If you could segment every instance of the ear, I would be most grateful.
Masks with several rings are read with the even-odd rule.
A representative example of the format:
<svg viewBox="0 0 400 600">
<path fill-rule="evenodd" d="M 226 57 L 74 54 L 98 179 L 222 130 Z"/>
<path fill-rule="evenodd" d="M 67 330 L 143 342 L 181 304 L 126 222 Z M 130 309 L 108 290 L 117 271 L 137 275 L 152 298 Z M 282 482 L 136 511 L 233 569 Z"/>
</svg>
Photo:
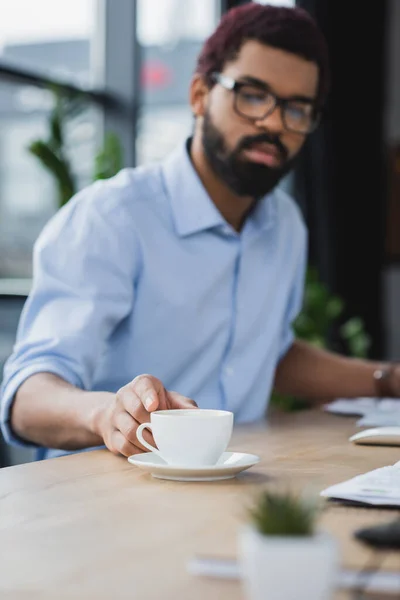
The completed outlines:
<svg viewBox="0 0 400 600">
<path fill-rule="evenodd" d="M 206 111 L 207 99 L 208 99 L 209 89 L 204 80 L 202 76 L 195 74 L 191 80 L 190 89 L 190 95 L 189 97 L 193 115 L 196 117 L 203 117 Z"/>
</svg>

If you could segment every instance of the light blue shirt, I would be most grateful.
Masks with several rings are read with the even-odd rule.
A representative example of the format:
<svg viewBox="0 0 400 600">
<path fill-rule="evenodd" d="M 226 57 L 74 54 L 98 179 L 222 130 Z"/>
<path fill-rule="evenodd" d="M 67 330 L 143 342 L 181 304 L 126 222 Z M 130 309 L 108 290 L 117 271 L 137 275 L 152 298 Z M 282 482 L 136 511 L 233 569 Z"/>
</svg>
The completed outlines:
<svg viewBox="0 0 400 600">
<path fill-rule="evenodd" d="M 182 145 L 164 163 L 133 169 L 125 169 L 111 179 L 94 183 L 80 192 L 50 220 L 37 240 L 34 250 L 34 274 L 32 290 L 22 313 L 13 354 L 6 363 L 1 391 L 1 421 L 3 434 L 9 443 L 24 444 L 10 429 L 10 407 L 18 387 L 30 376 L 39 372 L 50 372 L 83 389 L 115 392 L 139 374 L 148 373 L 158 377 L 168 389 L 175 390 L 195 400 L 200 407 L 233 410 L 236 423 L 254 421 L 264 418 L 277 364 L 293 342 L 291 323 L 301 309 L 306 261 L 307 233 L 299 208 L 286 193 L 278 189 L 260 200 L 239 234 L 225 221 L 206 192 L 191 162 L 186 146 Z"/>
</svg>

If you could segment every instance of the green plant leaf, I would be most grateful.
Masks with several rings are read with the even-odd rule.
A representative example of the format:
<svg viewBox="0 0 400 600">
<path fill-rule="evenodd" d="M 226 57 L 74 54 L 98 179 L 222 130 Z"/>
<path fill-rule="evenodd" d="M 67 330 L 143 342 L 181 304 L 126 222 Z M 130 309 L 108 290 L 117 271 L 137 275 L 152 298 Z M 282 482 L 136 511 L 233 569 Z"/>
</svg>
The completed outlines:
<svg viewBox="0 0 400 600">
<path fill-rule="evenodd" d="M 371 345 L 371 340 L 369 336 L 365 335 L 360 335 L 359 337 L 353 338 L 347 342 L 352 355 L 359 358 L 368 358 L 368 351 Z"/>
<path fill-rule="evenodd" d="M 326 311 L 328 319 L 333 320 L 337 319 L 342 313 L 344 309 L 344 303 L 342 299 L 336 296 L 333 296 L 328 299 L 326 307 Z"/>
<path fill-rule="evenodd" d="M 68 162 L 65 158 L 60 158 L 49 145 L 48 143 L 39 140 L 31 143 L 28 148 L 30 153 L 38 159 L 41 163 L 54 177 L 57 183 L 59 195 L 59 202 L 60 206 L 64 205 L 75 193 L 75 184 Z"/>
<path fill-rule="evenodd" d="M 290 396 L 279 394 L 274 390 L 271 395 L 270 400 L 271 405 L 275 406 L 281 410 L 285 412 L 296 412 L 310 408 L 310 403 L 307 399 Z"/>
<path fill-rule="evenodd" d="M 361 318 L 353 317 L 347 321 L 342 325 L 340 329 L 341 333 L 345 339 L 352 337 L 361 333 L 364 329 L 364 324 Z"/>
<path fill-rule="evenodd" d="M 94 180 L 107 179 L 117 174 L 121 170 L 123 165 L 122 152 L 122 148 L 118 136 L 112 132 L 108 132 L 105 137 L 103 148 L 98 153 L 95 158 Z"/>
<path fill-rule="evenodd" d="M 308 536 L 313 535 L 317 517 L 319 510 L 319 503 L 313 502 L 291 492 L 279 492 L 263 491 L 256 499 L 253 506 L 249 510 L 250 520 L 255 527 L 262 535 L 291 536 Z"/>
<path fill-rule="evenodd" d="M 59 151 L 62 147 L 64 142 L 63 138 L 62 123 L 62 118 L 60 114 L 58 109 L 55 109 L 52 113 L 50 119 L 50 137 L 49 144 L 54 151 Z"/>
</svg>

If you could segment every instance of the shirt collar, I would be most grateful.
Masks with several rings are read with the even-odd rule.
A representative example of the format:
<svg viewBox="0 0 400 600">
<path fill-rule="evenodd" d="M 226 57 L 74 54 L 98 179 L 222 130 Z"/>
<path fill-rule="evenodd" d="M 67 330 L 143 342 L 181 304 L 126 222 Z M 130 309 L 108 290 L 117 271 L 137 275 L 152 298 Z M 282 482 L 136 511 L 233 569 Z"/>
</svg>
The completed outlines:
<svg viewBox="0 0 400 600">
<path fill-rule="evenodd" d="M 244 228 L 252 230 L 256 232 L 269 230 L 274 224 L 276 220 L 277 210 L 277 200 L 275 192 L 273 191 L 260 199 L 258 203 L 257 203 L 245 222 Z"/>
<path fill-rule="evenodd" d="M 184 144 L 180 145 L 165 161 L 162 166 L 163 175 L 172 210 L 173 217 L 178 235 L 182 237 L 213 228 L 223 226 L 229 226 L 208 195 L 192 163 L 189 154 L 189 139 Z M 270 228 L 275 220 L 276 214 L 276 201 L 275 194 L 271 193 L 263 198 L 248 217 L 245 227 L 257 230 L 265 230 Z"/>
</svg>

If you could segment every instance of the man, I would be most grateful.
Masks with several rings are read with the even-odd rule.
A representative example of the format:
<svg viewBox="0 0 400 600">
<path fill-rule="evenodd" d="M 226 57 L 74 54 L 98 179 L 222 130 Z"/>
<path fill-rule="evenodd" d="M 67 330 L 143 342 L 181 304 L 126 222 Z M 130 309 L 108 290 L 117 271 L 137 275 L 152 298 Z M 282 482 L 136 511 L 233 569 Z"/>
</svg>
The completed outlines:
<svg viewBox="0 0 400 600">
<path fill-rule="evenodd" d="M 329 87 L 328 60 L 324 39 L 310 16 L 298 8 L 264 6 L 253 3 L 228 12 L 202 49 L 190 89 L 190 103 L 195 120 L 194 135 L 162 164 L 124 170 L 111 180 L 98 182 L 77 194 L 46 226 L 35 246 L 33 288 L 21 317 L 16 346 L 6 366 L 2 390 L 2 425 L 8 442 L 47 447 L 47 456 L 105 445 L 111 452 L 128 456 L 144 450 L 136 438 L 136 429 L 156 409 L 198 406 L 233 410 L 237 423 L 263 418 L 271 389 L 308 398 L 400 395 L 400 373 L 397 367 L 339 356 L 295 340 L 290 325 L 301 309 L 306 261 L 307 233 L 300 213 L 293 200 L 275 186 L 289 172 L 308 135 L 315 129 Z"/>
</svg>

